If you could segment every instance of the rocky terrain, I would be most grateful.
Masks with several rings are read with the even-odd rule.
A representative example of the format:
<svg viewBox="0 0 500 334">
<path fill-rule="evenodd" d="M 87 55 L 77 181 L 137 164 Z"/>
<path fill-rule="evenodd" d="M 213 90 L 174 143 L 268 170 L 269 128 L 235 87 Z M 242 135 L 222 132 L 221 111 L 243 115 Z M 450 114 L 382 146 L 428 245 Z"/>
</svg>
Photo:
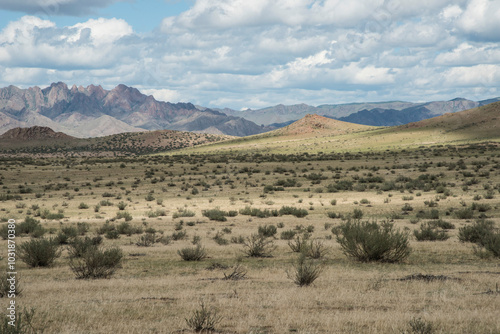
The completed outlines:
<svg viewBox="0 0 500 334">
<path fill-rule="evenodd" d="M 99 86 L 91 85 L 87 87 L 75 86 L 70 88 L 64 83 L 60 82 L 43 89 L 36 87 L 23 89 L 13 86 L 0 89 L 0 134 L 15 127 L 46 126 L 73 136 L 82 138 L 103 136 L 127 132 L 138 132 L 148 130 L 161 130 L 165 129 L 198 132 L 203 133 L 243 136 L 264 132 L 273 129 L 260 126 L 250 121 L 209 109 L 200 110 L 190 103 L 173 103 L 157 101 L 154 97 L 145 95 L 135 88 L 119 85 L 111 90 L 106 90 Z"/>
</svg>

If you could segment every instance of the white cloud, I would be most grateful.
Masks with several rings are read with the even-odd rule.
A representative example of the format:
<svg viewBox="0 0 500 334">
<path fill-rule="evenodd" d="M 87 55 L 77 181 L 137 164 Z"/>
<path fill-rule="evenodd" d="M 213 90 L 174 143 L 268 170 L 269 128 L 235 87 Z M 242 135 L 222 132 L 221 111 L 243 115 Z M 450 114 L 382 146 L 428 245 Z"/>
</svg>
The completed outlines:
<svg viewBox="0 0 500 334">
<path fill-rule="evenodd" d="M 132 29 L 124 20 L 110 19 L 104 19 L 90 20 L 71 27 L 59 28 L 52 22 L 32 16 L 24 16 L 20 20 L 9 23 L 0 33 L 0 61 L 8 66 L 49 68 L 54 69 L 72 67 L 106 67 L 116 63 L 118 57 L 123 57 L 122 61 L 128 59 L 127 55 L 135 54 L 133 47 L 118 43 L 119 38 L 132 35 Z"/>
<path fill-rule="evenodd" d="M 471 0 L 468 4 L 466 9 L 459 18 L 458 25 L 459 27 L 474 40 L 483 40 L 500 41 L 500 1 L 484 0 Z"/>
<path fill-rule="evenodd" d="M 181 101 L 181 96 L 178 91 L 167 89 L 140 89 L 140 87 L 137 88 L 144 94 L 148 95 L 152 95 L 156 100 L 174 103 Z"/>
<path fill-rule="evenodd" d="M 77 24 L 68 28 L 76 30 L 72 36 L 68 36 L 67 40 L 70 42 L 75 42 L 82 38 L 82 34 L 89 32 L 94 45 L 99 46 L 115 42 L 116 41 L 125 36 L 131 35 L 133 31 L 132 27 L 125 21 L 121 19 L 112 18 L 112 19 L 99 18 L 97 19 L 91 19 L 85 22 Z"/>
<path fill-rule="evenodd" d="M 43 16 L 64 15 L 76 15 L 76 16 L 93 13 L 95 8 L 103 8 L 115 2 L 124 1 L 128 0 L 0 0 L 0 9 L 14 11 L 23 12 L 29 14 L 34 14 Z"/>
<path fill-rule="evenodd" d="M 491 94 L 491 87 L 500 84 L 495 65 L 500 63 L 500 48 L 495 42 L 500 30 L 498 13 L 499 1 L 475 0 L 351 0 L 197 0 L 190 9 L 177 16 L 165 18 L 160 26 L 152 34 L 136 35 L 129 23 L 119 18 L 90 20 L 66 27 L 57 26 L 51 21 L 29 16 L 8 24 L 0 33 L 0 63 L 4 66 L 0 83 L 25 85 L 30 80 L 16 76 L 26 75 L 35 84 L 61 80 L 78 84 L 100 84 L 110 89 L 120 83 L 136 87 L 160 100 L 187 101 L 210 107 L 256 108 L 279 103 L 307 103 L 311 104 L 394 99 L 428 100 L 434 98 L 468 97 L 472 94 Z M 90 1 L 86 9 L 97 8 Z M 75 0 L 64 0 L 76 7 Z"/>
</svg>

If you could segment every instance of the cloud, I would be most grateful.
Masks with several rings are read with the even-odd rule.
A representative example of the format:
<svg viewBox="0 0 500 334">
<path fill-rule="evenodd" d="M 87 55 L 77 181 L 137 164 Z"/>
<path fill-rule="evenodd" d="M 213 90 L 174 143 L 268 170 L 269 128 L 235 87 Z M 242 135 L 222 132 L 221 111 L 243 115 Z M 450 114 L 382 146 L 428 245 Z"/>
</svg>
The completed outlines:
<svg viewBox="0 0 500 334">
<path fill-rule="evenodd" d="M 458 21 L 458 27 L 472 39 L 475 40 L 496 41 L 500 41 L 500 2 L 489 0 L 471 0 L 468 4 L 466 10 L 463 12 Z"/>
<path fill-rule="evenodd" d="M 307 103 L 312 104 L 395 99 L 425 100 L 460 96 L 486 98 L 500 82 L 497 66 L 500 62 L 500 47 L 495 39 L 500 31 L 497 2 L 484 0 L 351 0 L 196 0 L 190 9 L 176 16 L 165 18 L 156 30 L 149 34 L 136 34 L 129 23 L 119 18 L 98 18 L 63 27 L 34 16 L 27 16 L 6 25 L 0 33 L 0 72 L 0 84 L 49 84 L 53 81 L 65 81 L 69 84 L 99 84 L 110 89 L 120 83 L 136 87 L 160 100 L 187 101 L 209 107 L 255 108 L 281 103 Z M 85 1 L 88 10 L 98 6 Z M 76 8 L 76 1 L 65 0 Z"/>
<path fill-rule="evenodd" d="M 121 38 L 133 35 L 132 29 L 124 20 L 114 19 L 93 19 L 68 27 L 58 28 L 53 22 L 32 16 L 24 16 L 20 20 L 9 23 L 0 33 L 0 62 L 8 66 L 23 67 L 35 67 L 52 69 L 105 67 L 110 66 L 117 62 L 119 57 L 123 57 L 122 61 L 126 60 L 135 53 L 133 46 L 119 42 Z"/>
<path fill-rule="evenodd" d="M 95 9 L 100 8 L 104 8 L 116 2 L 125 1 L 123 0 L 0 0 L 0 9 L 21 12 L 28 14 L 42 16 L 67 15 L 80 16 L 95 13 Z"/>
</svg>

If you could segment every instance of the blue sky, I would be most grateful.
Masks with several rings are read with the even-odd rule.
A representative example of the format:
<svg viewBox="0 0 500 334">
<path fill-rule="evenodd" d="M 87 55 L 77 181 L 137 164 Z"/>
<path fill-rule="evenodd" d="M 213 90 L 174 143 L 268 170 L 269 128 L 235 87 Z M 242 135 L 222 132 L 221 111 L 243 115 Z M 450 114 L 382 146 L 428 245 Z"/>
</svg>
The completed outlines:
<svg viewBox="0 0 500 334">
<path fill-rule="evenodd" d="M 25 88 L 36 85 L 42 87 L 58 81 L 84 86 L 95 84 L 110 89 L 121 83 L 134 87 L 161 100 L 173 102 L 187 101 L 207 107 L 258 108 L 279 104 L 307 103 L 313 105 L 370 101 L 399 100 L 416 101 L 445 100 L 461 97 L 477 100 L 500 96 L 500 1 L 490 0 L 197 0 L 188 1 L 168 0 L 0 0 L 0 87 L 13 85 Z"/>
</svg>

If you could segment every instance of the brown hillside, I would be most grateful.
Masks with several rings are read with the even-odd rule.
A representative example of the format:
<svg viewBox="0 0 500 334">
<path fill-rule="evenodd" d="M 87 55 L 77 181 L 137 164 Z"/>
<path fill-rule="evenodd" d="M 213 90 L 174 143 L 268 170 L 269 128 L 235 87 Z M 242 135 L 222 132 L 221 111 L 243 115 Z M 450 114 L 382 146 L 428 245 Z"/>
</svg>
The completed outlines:
<svg viewBox="0 0 500 334">
<path fill-rule="evenodd" d="M 0 136 L 0 139 L 7 140 L 30 141 L 52 139 L 74 139 L 74 137 L 65 134 L 61 132 L 54 132 L 51 128 L 47 127 L 37 126 L 27 128 L 23 128 L 19 127 L 9 130 Z"/>
<path fill-rule="evenodd" d="M 332 119 L 314 114 L 309 114 L 301 119 L 285 127 L 269 132 L 268 135 L 279 136 L 307 136 L 319 134 L 324 135 L 339 135 L 362 131 L 374 128 L 373 126 L 369 126 L 345 122 Z"/>
<path fill-rule="evenodd" d="M 455 113 L 449 113 L 433 118 L 421 121 L 400 126 L 399 129 L 433 129 L 438 128 L 443 131 L 460 133 L 465 132 L 470 132 L 469 134 L 479 135 L 482 137 L 496 137 L 500 136 L 500 102 L 496 102 L 487 105 L 459 112 Z"/>
</svg>

